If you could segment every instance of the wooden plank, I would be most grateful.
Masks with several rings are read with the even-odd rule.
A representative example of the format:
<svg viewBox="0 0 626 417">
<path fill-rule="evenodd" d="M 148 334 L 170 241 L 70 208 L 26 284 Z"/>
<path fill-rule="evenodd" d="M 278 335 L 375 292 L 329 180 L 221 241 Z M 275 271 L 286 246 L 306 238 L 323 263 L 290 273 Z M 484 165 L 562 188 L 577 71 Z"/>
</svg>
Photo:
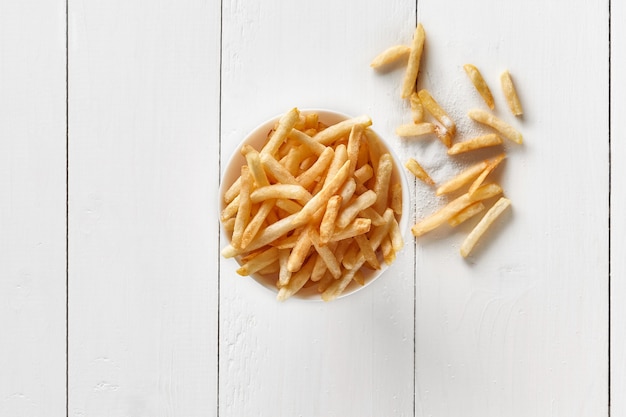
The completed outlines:
<svg viewBox="0 0 626 417">
<path fill-rule="evenodd" d="M 610 369 L 610 404 L 612 416 L 626 415 L 626 399 L 624 395 L 626 391 L 626 328 L 624 321 L 626 314 L 626 260 L 623 255 L 626 251 L 626 215 L 626 192 L 626 128 L 621 120 L 626 108 L 626 54 L 624 50 L 626 35 L 626 31 L 623 24 L 626 20 L 626 5 L 618 1 L 611 1 L 611 126 L 611 192 L 610 196 L 611 218 L 610 226 L 611 234 L 611 250 L 610 265 L 611 275 L 610 292 L 611 296 L 610 313 L 611 322 Z"/>
<path fill-rule="evenodd" d="M 480 68 L 495 96 L 497 113 L 518 127 L 525 135 L 524 146 L 507 145 L 508 158 L 497 175 L 513 205 L 471 257 L 464 261 L 457 253 L 464 234 L 444 229 L 418 241 L 417 321 L 416 325 L 417 415 L 457 416 L 607 415 L 608 287 L 608 123 L 608 12 L 606 4 L 578 1 L 569 3 L 565 14 L 561 5 L 536 1 L 515 3 L 480 0 L 447 4 L 445 14 L 438 1 L 418 1 L 418 17 L 428 33 L 422 81 L 459 122 L 466 138 L 478 131 L 465 115 L 472 106 L 486 108 L 468 80 L 461 66 L 469 62 Z M 507 67 L 513 76 L 525 110 L 523 118 L 515 120 L 506 107 L 499 86 L 499 74 Z M 430 165 L 442 166 L 446 157 L 434 151 L 425 154 Z M 426 206 L 417 216 L 428 214 L 433 208 Z"/>
<path fill-rule="evenodd" d="M 217 143 L 219 120 L 219 50 L 220 12 L 218 3 L 194 0 L 174 1 L 115 1 L 102 4 L 70 0 L 70 25 L 70 179 L 69 414 L 74 416 L 93 415 L 203 416 L 216 414 L 217 257 L 216 214 L 218 165 Z"/>
<path fill-rule="evenodd" d="M 219 408 L 221 416 L 270 415 L 338 415 L 413 415 L 413 343 L 414 275 L 412 246 L 410 242 L 393 268 L 380 280 L 362 291 L 331 303 L 291 300 L 281 304 L 275 301 L 275 295 L 249 279 L 236 276 L 234 260 L 222 260 L 220 269 Z M 400 98 L 401 70 L 380 74 L 369 69 L 369 63 L 377 54 L 398 41 L 409 42 L 415 22 L 415 2 L 397 0 L 361 7 L 353 4 L 325 0 L 315 3 L 289 2 L 223 2 L 223 67 L 221 161 L 227 160 L 246 133 L 265 120 L 293 108 L 327 108 L 353 115 L 367 113 L 373 118 L 375 129 L 388 139 L 397 152 L 406 150 L 394 133 L 395 126 L 410 118 L 407 105 Z"/>
<path fill-rule="evenodd" d="M 66 219 L 65 210 L 66 166 L 65 149 L 65 1 L 31 1 L 27 2 L 1 2 L 0 7 L 0 197 L 0 328 L 2 332 L 0 347 L 0 416 L 21 416 L 30 415 L 65 416 L 65 316 L 66 284 L 65 239 Z"/>
</svg>

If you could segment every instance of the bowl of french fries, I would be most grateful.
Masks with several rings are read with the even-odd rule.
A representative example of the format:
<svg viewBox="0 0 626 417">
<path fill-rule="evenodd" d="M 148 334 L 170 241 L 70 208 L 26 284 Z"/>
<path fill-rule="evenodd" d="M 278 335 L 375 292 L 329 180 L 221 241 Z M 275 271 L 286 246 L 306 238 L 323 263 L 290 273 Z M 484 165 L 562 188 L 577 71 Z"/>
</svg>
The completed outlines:
<svg viewBox="0 0 626 417">
<path fill-rule="evenodd" d="M 367 286 L 379 277 L 400 254 L 404 246 L 404 237 L 409 229 L 410 199 L 407 178 L 391 147 L 371 128 L 372 120 L 366 115 L 352 117 L 334 111 L 318 109 L 302 110 L 295 108 L 263 123 L 246 136 L 224 169 L 220 188 L 220 220 L 225 240 L 221 255 L 236 260 L 239 275 L 252 277 L 255 281 L 274 292 L 280 302 L 289 298 L 330 301 L 351 294 Z"/>
</svg>

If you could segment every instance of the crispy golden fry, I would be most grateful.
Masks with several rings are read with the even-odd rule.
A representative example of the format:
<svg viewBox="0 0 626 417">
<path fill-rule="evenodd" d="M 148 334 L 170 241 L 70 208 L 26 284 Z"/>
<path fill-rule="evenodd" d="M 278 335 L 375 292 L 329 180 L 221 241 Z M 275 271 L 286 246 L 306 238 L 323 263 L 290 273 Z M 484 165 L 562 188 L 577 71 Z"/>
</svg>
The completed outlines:
<svg viewBox="0 0 626 417">
<path fill-rule="evenodd" d="M 401 137 L 417 137 L 424 136 L 430 134 L 435 133 L 435 127 L 432 123 L 426 122 L 419 123 L 413 123 L 405 124 L 401 125 L 396 128 L 396 134 Z"/>
<path fill-rule="evenodd" d="M 402 185 L 399 183 L 392 183 L 390 190 L 390 194 L 389 207 L 393 210 L 396 215 L 401 216 L 403 211 Z"/>
<path fill-rule="evenodd" d="M 269 174 L 277 183 L 286 184 L 293 184 L 297 185 L 299 184 L 295 178 L 290 171 L 278 162 L 274 157 L 269 154 L 265 154 L 261 152 L 260 155 L 261 162 L 267 174 Z"/>
<path fill-rule="evenodd" d="M 455 227 L 481 212 L 485 209 L 485 207 L 482 201 L 476 201 L 463 209 L 454 215 L 448 220 L 448 224 L 453 227 Z"/>
<path fill-rule="evenodd" d="M 241 247 L 243 248 L 247 247 L 254 238 L 260 229 L 270 212 L 274 207 L 276 200 L 265 200 L 261 205 L 256 213 L 249 222 L 244 230 L 241 240 Z"/>
<path fill-rule="evenodd" d="M 373 205 L 377 200 L 377 194 L 372 190 L 367 190 L 366 192 L 360 195 L 349 204 L 344 207 L 336 219 L 336 226 L 340 229 L 344 228 L 354 220 L 361 211 Z"/>
<path fill-rule="evenodd" d="M 302 266 L 305 260 L 309 253 L 311 246 L 311 242 L 309 232 L 308 234 L 308 228 L 301 231 L 301 232 L 295 246 L 294 247 L 291 252 L 288 260 L 287 267 L 290 272 L 297 272 Z"/>
<path fill-rule="evenodd" d="M 304 127 L 306 130 L 311 129 L 318 130 L 319 116 L 317 113 L 309 113 L 305 115 L 305 125 Z"/>
<path fill-rule="evenodd" d="M 506 155 L 502 154 L 489 161 L 487 166 L 475 180 L 469 188 L 468 193 L 470 196 L 470 198 L 473 198 L 476 191 L 483 183 L 486 178 L 500 163 L 504 159 Z"/>
<path fill-rule="evenodd" d="M 289 214 L 293 214 L 298 212 L 302 209 L 302 205 L 301 205 L 296 202 L 292 200 L 286 199 L 284 199 L 280 198 L 282 199 L 277 199 L 275 203 L 275 206 L 283 210 L 287 213 Z"/>
<path fill-rule="evenodd" d="M 342 198 L 342 207 L 348 204 L 351 200 L 356 190 L 357 184 L 354 178 L 349 178 L 340 189 L 338 193 Z"/>
<path fill-rule="evenodd" d="M 223 199 L 226 204 L 230 203 L 239 195 L 241 182 L 241 177 L 239 177 L 226 191 L 224 194 L 224 198 Z"/>
<path fill-rule="evenodd" d="M 320 236 L 314 228 L 309 228 L 308 231 L 309 237 L 318 255 L 322 258 L 328 269 L 335 278 L 339 278 L 341 275 L 341 267 L 335 256 L 330 248 L 326 245 L 322 245 L 320 241 Z"/>
<path fill-rule="evenodd" d="M 286 184 L 272 184 L 255 190 L 248 196 L 253 203 L 258 203 L 270 199 L 286 199 L 295 200 L 304 203 L 308 202 L 312 197 L 310 193 L 305 188 L 300 185 Z"/>
<path fill-rule="evenodd" d="M 349 175 L 353 174 L 356 168 L 361 140 L 362 135 L 364 130 L 362 125 L 356 125 L 352 127 L 348 141 L 347 150 L 347 156 L 350 163 Z"/>
<path fill-rule="evenodd" d="M 361 270 L 358 270 L 354 275 L 353 280 L 360 285 L 363 286 L 365 285 L 365 278 Z"/>
<path fill-rule="evenodd" d="M 244 231 L 250 219 L 251 206 L 252 204 L 250 200 L 250 192 L 253 185 L 253 180 L 247 165 L 243 165 L 241 168 L 241 177 L 242 179 L 239 197 L 239 207 L 235 219 L 235 224 L 231 240 L 231 245 L 236 248 L 242 248 L 241 243 Z"/>
<path fill-rule="evenodd" d="M 326 149 L 320 154 L 319 158 L 315 161 L 311 167 L 299 175 L 296 179 L 297 183 L 298 183 L 307 189 L 310 186 L 327 171 L 330 165 L 334 158 L 335 152 L 331 147 L 326 147 Z"/>
<path fill-rule="evenodd" d="M 482 161 L 466 169 L 454 177 L 442 184 L 436 191 L 436 195 L 438 196 L 455 191 L 459 189 L 477 177 L 488 165 L 488 161 Z"/>
<path fill-rule="evenodd" d="M 494 100 L 491 92 L 487 84 L 478 69 L 474 65 L 470 64 L 465 64 L 463 68 L 467 74 L 474 86 L 485 102 L 490 109 L 494 110 Z"/>
<path fill-rule="evenodd" d="M 319 208 L 323 207 L 331 196 L 335 194 L 347 179 L 349 171 L 349 161 L 346 161 L 342 167 L 327 185 L 325 186 L 307 202 L 301 211 L 296 216 L 292 222 L 297 226 L 298 225 L 305 224 L 309 219 Z"/>
<path fill-rule="evenodd" d="M 375 173 L 375 183 L 373 189 L 377 197 L 376 201 L 373 205 L 374 210 L 382 214 L 387 206 L 388 202 L 389 189 L 392 171 L 393 169 L 393 161 L 391 155 L 388 153 L 383 153 L 380 157 Z"/>
<path fill-rule="evenodd" d="M 288 283 L 280 288 L 277 297 L 277 301 L 283 301 L 295 294 L 298 291 L 306 284 L 310 277 L 314 266 L 316 261 L 317 256 L 311 256 L 299 271 L 293 274 L 292 275 Z"/>
<path fill-rule="evenodd" d="M 435 183 L 426 171 L 422 167 L 414 158 L 410 158 L 406 161 L 405 166 L 414 176 L 422 181 L 427 184 L 433 186 L 435 185 Z"/>
<path fill-rule="evenodd" d="M 378 55 L 374 59 L 370 64 L 371 68 L 378 69 L 388 65 L 401 59 L 406 59 L 409 55 L 411 51 L 411 47 L 404 45 L 395 45 L 390 47 Z"/>
<path fill-rule="evenodd" d="M 365 263 L 365 257 L 361 253 L 353 268 L 345 271 L 340 278 L 331 283 L 322 293 L 322 299 L 325 301 L 330 301 L 337 298 L 344 290 L 364 263 Z M 384 225 L 377 227 L 372 234 L 369 239 L 371 245 L 373 250 L 376 251 L 384 237 L 387 235 L 393 215 L 393 211 L 391 209 L 387 209 L 383 215 L 386 221 Z"/>
<path fill-rule="evenodd" d="M 371 245 L 368 239 L 365 235 L 359 235 L 355 237 L 355 240 L 362 253 L 365 260 L 373 270 L 374 269 L 379 270 L 381 267 L 376 254 Z"/>
<path fill-rule="evenodd" d="M 521 116 L 523 113 L 522 107 L 516 90 L 513 83 L 512 79 L 508 70 L 505 70 L 501 75 L 500 79 L 501 83 L 501 87 L 508 105 L 513 115 L 517 116 Z"/>
<path fill-rule="evenodd" d="M 323 182 L 324 186 L 328 184 L 333 178 L 339 170 L 348 159 L 347 149 L 344 144 L 339 144 L 335 149 L 334 157 L 327 171 L 326 176 Z M 347 177 L 351 177 L 351 174 L 348 167 Z"/>
<path fill-rule="evenodd" d="M 496 130 L 504 136 L 516 143 L 521 144 L 523 143 L 523 137 L 521 133 L 507 123 L 488 112 L 480 109 L 473 109 L 468 112 L 470 118 L 482 124 L 484 124 Z"/>
<path fill-rule="evenodd" d="M 469 255 L 478 241 L 484 233 L 488 230 L 491 225 L 500 215 L 505 210 L 511 205 L 511 201 L 505 197 L 501 197 L 487 212 L 485 215 L 469 234 L 461 245 L 460 252 L 464 258 Z"/>
<path fill-rule="evenodd" d="M 329 199 L 327 203 L 325 212 L 320 225 L 320 244 L 325 245 L 330 239 L 335 229 L 335 222 L 338 214 L 341 207 L 342 201 L 341 195 L 334 195 Z"/>
<path fill-rule="evenodd" d="M 275 262 L 278 256 L 278 249 L 270 247 L 266 250 L 260 254 L 251 259 L 240 267 L 237 271 L 238 275 L 247 276 L 252 274 Z"/>
<path fill-rule="evenodd" d="M 261 151 L 261 154 L 275 155 L 275 154 L 284 141 L 291 132 L 293 128 L 299 120 L 300 113 L 297 108 L 294 108 L 282 116 L 278 123 L 278 125 L 266 144 Z"/>
<path fill-rule="evenodd" d="M 422 88 L 418 93 L 421 102 L 425 109 L 445 128 L 445 132 L 442 133 L 442 140 L 446 147 L 450 147 L 452 139 L 456 132 L 456 124 L 437 102 L 432 96 L 428 90 Z"/>
<path fill-rule="evenodd" d="M 299 226 L 293 221 L 298 214 L 294 214 L 277 221 L 271 224 L 264 229 L 260 230 L 259 232 L 246 248 L 247 251 L 251 251 L 264 246 L 278 239 L 292 230 Z M 223 257 L 230 258 L 241 254 L 243 251 L 239 248 L 233 247 L 232 242 L 224 248 L 221 253 Z"/>
<path fill-rule="evenodd" d="M 355 171 L 353 175 L 358 184 L 363 184 L 371 178 L 373 177 L 373 169 L 369 164 L 365 164 Z"/>
<path fill-rule="evenodd" d="M 452 201 L 434 213 L 414 225 L 411 230 L 414 236 L 418 237 L 440 226 L 458 212 L 471 204 L 475 201 L 483 200 L 497 195 L 502 193 L 502 189 L 496 184 L 489 184 L 481 187 L 477 190 L 473 198 L 467 193 Z"/>
<path fill-rule="evenodd" d="M 409 98 L 410 102 L 411 113 L 413 122 L 416 124 L 423 122 L 424 116 L 424 111 L 423 106 L 416 91 L 414 91 Z"/>
<path fill-rule="evenodd" d="M 502 144 L 502 139 L 495 133 L 479 136 L 466 141 L 456 143 L 449 148 L 447 152 L 450 155 L 455 155 L 466 152 L 487 147 L 496 146 Z"/>
<path fill-rule="evenodd" d="M 344 228 L 338 230 L 336 229 L 331 238 L 330 241 L 337 241 L 341 240 L 355 237 L 355 236 L 369 232 L 371 225 L 371 220 L 367 218 L 356 218 L 354 221 Z"/>
<path fill-rule="evenodd" d="M 412 42 L 406 70 L 402 86 L 402 91 L 401 96 L 403 99 L 409 97 L 415 90 L 419 71 L 420 63 L 425 41 L 425 32 L 421 23 L 416 27 Z"/>
<path fill-rule="evenodd" d="M 371 221 L 372 226 L 378 226 L 382 225 L 386 222 L 385 221 L 382 216 L 373 209 L 374 208 L 369 207 L 360 212 L 359 214 L 361 217 L 370 219 Z"/>
<path fill-rule="evenodd" d="M 399 226 L 396 219 L 392 218 L 390 222 L 389 231 L 389 236 L 394 252 L 398 252 L 402 250 L 404 246 L 404 241 Z"/>
<path fill-rule="evenodd" d="M 324 145 L 330 145 L 336 140 L 348 134 L 351 130 L 353 126 L 359 125 L 364 128 L 368 127 L 373 123 L 370 117 L 366 115 L 355 117 L 338 123 L 327 128 L 321 131 L 312 138 L 314 140 Z"/>
<path fill-rule="evenodd" d="M 292 273 L 288 268 L 288 261 L 291 250 L 287 249 L 279 249 L 278 255 L 279 265 L 279 274 L 278 279 L 277 286 L 280 287 L 287 285 L 291 277 Z"/>
<path fill-rule="evenodd" d="M 258 152 L 255 149 L 248 145 L 242 147 L 242 153 L 245 152 L 244 154 L 246 161 L 255 183 L 256 188 L 267 186 L 270 185 L 265 172 L 261 163 L 260 156 Z"/>
<path fill-rule="evenodd" d="M 223 223 L 227 220 L 236 216 L 238 209 L 239 209 L 240 195 L 238 194 L 234 199 L 227 204 L 227 205 L 222 211 L 220 217 L 220 219 Z M 239 190 L 240 192 L 240 187 Z"/>
<path fill-rule="evenodd" d="M 311 137 L 304 132 L 296 129 L 292 129 L 292 130 L 288 137 L 297 141 L 308 148 L 312 152 L 316 155 L 320 155 L 324 152 L 327 147 L 320 143 L 316 141 Z"/>
<path fill-rule="evenodd" d="M 396 254 L 390 239 L 389 236 L 385 236 L 381 242 L 381 248 L 384 262 L 388 265 L 390 265 L 394 262 L 396 258 Z"/>
</svg>

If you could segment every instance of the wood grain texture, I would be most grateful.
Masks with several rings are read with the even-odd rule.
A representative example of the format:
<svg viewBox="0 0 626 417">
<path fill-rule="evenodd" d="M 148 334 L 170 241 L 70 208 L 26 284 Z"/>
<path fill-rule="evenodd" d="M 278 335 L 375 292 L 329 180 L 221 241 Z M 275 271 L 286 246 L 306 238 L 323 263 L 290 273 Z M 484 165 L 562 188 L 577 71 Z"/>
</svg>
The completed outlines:
<svg viewBox="0 0 626 417">
<path fill-rule="evenodd" d="M 610 301 L 611 333 L 610 357 L 611 371 L 610 385 L 611 393 L 611 416 L 626 416 L 626 354 L 626 326 L 624 320 L 626 316 L 626 260 L 624 256 L 626 245 L 626 130 L 623 121 L 623 115 L 626 111 L 626 29 L 624 25 L 626 21 L 626 6 L 623 2 L 611 1 L 611 154 L 611 192 L 610 196 L 611 218 L 611 253 L 610 264 L 611 272 Z"/>
<path fill-rule="evenodd" d="M 293 300 L 278 304 L 273 294 L 250 279 L 236 276 L 234 260 L 221 260 L 220 293 L 219 416 L 373 416 L 388 415 L 407 416 L 413 414 L 413 341 L 414 273 L 411 243 L 384 277 L 361 292 L 328 304 Z M 415 24 L 415 4 L 409 1 L 396 0 L 364 6 L 359 2 L 252 2 L 224 1 L 223 16 L 222 118 L 221 159 L 226 161 L 246 134 L 258 124 L 295 106 L 302 108 L 326 108 L 354 115 L 366 113 L 373 117 L 375 129 L 399 151 L 403 149 L 393 132 L 397 124 L 410 118 L 408 108 L 399 98 L 400 72 L 382 76 L 369 68 L 369 61 L 393 42 L 408 42 Z"/>
<path fill-rule="evenodd" d="M 105 4 L 72 0 L 70 6 L 70 199 L 69 416 L 141 415 L 150 416 L 203 416 L 216 414 L 217 248 L 215 205 L 217 190 L 219 103 L 219 4 L 201 1 L 113 1 Z"/>
<path fill-rule="evenodd" d="M 0 2 L 0 341 L 0 416 L 24 416 L 45 415 L 53 417 L 65 416 L 65 302 L 66 298 L 65 271 L 65 163 L 65 1 Z"/>
<path fill-rule="evenodd" d="M 500 180 L 513 205 L 468 261 L 461 260 L 457 252 L 463 235 L 444 230 L 418 242 L 417 257 L 418 270 L 416 327 L 417 415 L 458 416 L 607 415 L 608 283 L 608 105 L 608 11 L 606 3 L 569 2 L 567 14 L 558 4 L 535 1 L 518 3 L 481 0 L 469 2 L 456 1 L 446 5 L 447 13 L 443 13 L 439 1 L 419 1 L 418 16 L 427 33 L 422 81 L 445 108 L 456 109 L 451 116 L 462 121 L 460 132 L 475 133 L 477 126 L 467 122 L 465 114 L 470 107 L 485 107 L 462 70 L 462 65 L 470 62 L 479 68 L 495 95 L 497 113 L 524 132 L 524 146 L 507 145 L 508 158 L 499 171 Z M 525 110 L 523 118 L 515 120 L 507 110 L 498 82 L 500 73 L 507 68 L 511 72 Z M 440 166 L 437 153 L 425 153 L 429 165 Z"/>
</svg>

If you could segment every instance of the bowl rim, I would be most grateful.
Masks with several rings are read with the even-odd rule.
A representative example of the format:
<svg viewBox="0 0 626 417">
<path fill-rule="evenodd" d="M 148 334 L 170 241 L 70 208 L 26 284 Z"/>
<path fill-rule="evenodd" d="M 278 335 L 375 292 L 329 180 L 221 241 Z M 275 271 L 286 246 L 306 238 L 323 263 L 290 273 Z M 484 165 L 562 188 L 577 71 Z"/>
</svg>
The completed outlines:
<svg viewBox="0 0 626 417">
<path fill-rule="evenodd" d="M 379 279 L 392 265 L 399 261 L 400 256 L 406 250 L 411 214 L 410 209 L 411 203 L 408 177 L 394 148 L 386 139 L 370 126 L 369 129 L 375 136 L 392 158 L 394 163 L 392 173 L 402 185 L 402 213 L 398 222 L 404 242 L 403 248 L 396 253 L 397 260 L 390 265 L 382 262 L 380 270 L 372 271 L 367 274 L 364 285 L 358 285 L 353 280 L 337 298 L 338 299 L 346 297 L 360 291 Z M 218 220 L 225 205 L 223 196 L 226 191 L 238 177 L 239 173 L 234 167 L 241 167 L 245 162 L 245 158 L 240 151 L 245 144 L 262 144 L 266 139 L 268 133 L 284 114 L 278 114 L 260 123 L 246 134 L 226 161 L 226 164 L 221 164 L 220 181 L 218 192 Z M 342 112 L 324 108 L 298 108 L 300 114 L 318 113 L 320 121 L 329 121 L 333 124 L 354 117 Z M 323 301 L 318 291 L 314 289 L 309 291 L 306 287 L 289 298 L 301 301 Z M 278 293 L 276 286 L 268 278 L 255 273 L 248 277 L 275 295 Z M 220 252 L 229 242 L 229 233 L 224 228 L 223 222 L 219 219 L 220 229 Z M 220 255 L 220 262 L 231 261 L 240 266 L 237 258 L 224 258 Z"/>
</svg>

